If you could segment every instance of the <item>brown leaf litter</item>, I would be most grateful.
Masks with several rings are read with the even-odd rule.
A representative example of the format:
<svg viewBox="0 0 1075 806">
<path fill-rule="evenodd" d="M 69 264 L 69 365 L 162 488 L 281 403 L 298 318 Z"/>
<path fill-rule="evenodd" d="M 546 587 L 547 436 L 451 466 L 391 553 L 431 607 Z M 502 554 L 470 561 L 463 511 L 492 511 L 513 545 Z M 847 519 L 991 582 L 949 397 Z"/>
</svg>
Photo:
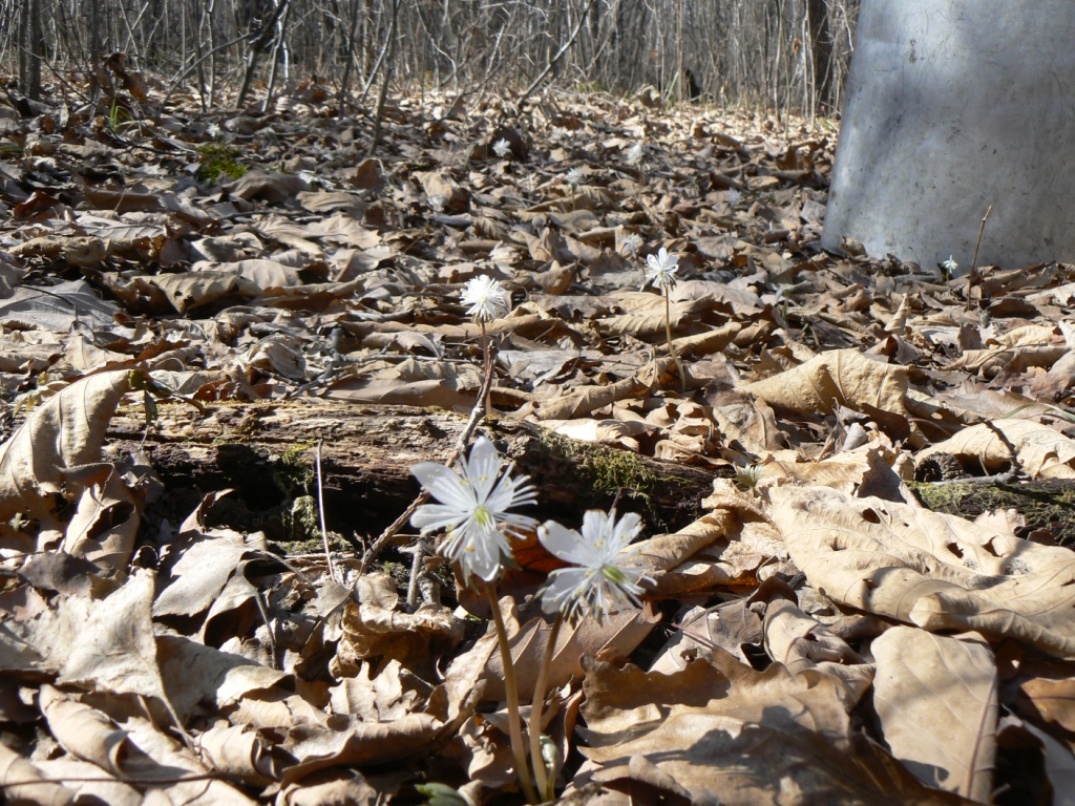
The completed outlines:
<svg viewBox="0 0 1075 806">
<path fill-rule="evenodd" d="M 503 282 L 514 309 L 488 326 L 497 362 L 491 397 L 500 420 L 674 466 L 700 467 L 717 479 L 698 516 L 680 528 L 662 530 L 637 473 L 619 476 L 621 510 L 638 509 L 650 527 L 639 551 L 652 582 L 642 611 L 565 628 L 555 643 L 531 596 L 547 557 L 506 580 L 500 602 L 525 700 L 542 656 L 553 653 L 543 729 L 564 758 L 557 785 L 564 802 L 839 803 L 1059 803 L 1075 768 L 1075 556 L 1052 524 L 1001 511 L 974 521 L 924 508 L 914 492 L 928 465 L 985 484 L 1063 483 L 1073 475 L 1073 266 L 979 267 L 980 278 L 947 280 L 936 267 L 823 253 L 817 246 L 834 143 L 833 127 L 699 107 L 659 110 L 604 96 L 544 95 L 518 117 L 497 98 L 400 98 L 377 155 L 365 154 L 370 120 L 294 95 L 264 114 L 195 112 L 192 97 L 165 109 L 138 83 L 145 118 L 105 133 L 88 107 L 8 120 L 1 139 L 0 203 L 9 214 L 0 232 L 0 373 L 6 441 L 0 447 L 0 736 L 0 785 L 8 801 L 43 803 L 417 803 L 416 783 L 447 783 L 469 802 L 518 800 L 508 743 L 502 660 L 482 607 L 456 589 L 435 556 L 420 555 L 410 579 L 402 550 L 357 578 L 358 559 L 336 542 L 335 578 L 323 555 L 281 551 L 280 538 L 212 520 L 227 491 L 210 488 L 186 519 L 166 520 L 154 504 L 174 494 L 154 474 L 153 450 L 232 411 L 240 429 L 255 429 L 259 405 L 318 397 L 381 411 L 388 404 L 471 412 L 482 386 L 480 333 L 458 299 L 465 281 L 482 273 Z M 689 378 L 685 392 L 666 347 L 663 299 L 642 287 L 645 257 L 664 246 L 681 261 L 668 323 Z M 109 451 L 109 422 L 137 406 L 148 420 L 143 449 L 122 458 Z M 203 164 L 223 144 L 244 176 L 210 180 Z M 313 508 L 308 479 L 291 492 L 296 528 Z"/>
</svg>

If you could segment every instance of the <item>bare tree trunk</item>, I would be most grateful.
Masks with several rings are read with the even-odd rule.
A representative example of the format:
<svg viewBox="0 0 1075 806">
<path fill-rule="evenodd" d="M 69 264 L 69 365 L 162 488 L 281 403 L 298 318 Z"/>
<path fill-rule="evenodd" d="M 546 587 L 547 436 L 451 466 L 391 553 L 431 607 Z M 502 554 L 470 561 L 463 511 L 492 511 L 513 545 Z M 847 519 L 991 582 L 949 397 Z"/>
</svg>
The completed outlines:
<svg viewBox="0 0 1075 806">
<path fill-rule="evenodd" d="M 388 37 L 386 58 L 384 62 L 384 76 L 378 100 L 373 136 L 369 151 L 370 155 L 374 154 L 379 145 L 382 129 L 384 108 L 387 98 L 388 89 L 393 76 L 395 64 L 395 56 L 397 48 L 397 28 L 399 11 L 401 0 L 392 0 L 392 9 Z"/>
<path fill-rule="evenodd" d="M 19 25 L 18 45 L 19 53 L 19 89 L 32 100 L 41 100 L 41 65 L 44 54 L 44 43 L 41 18 L 42 12 L 41 8 L 42 0 L 23 0 Z"/>
<path fill-rule="evenodd" d="M 352 16 L 346 42 L 347 57 L 344 64 L 344 71 L 342 76 L 337 97 L 337 104 L 342 114 L 349 95 L 350 79 L 355 60 L 358 27 L 360 12 L 360 6 L 358 0 L 352 0 Z"/>
<path fill-rule="evenodd" d="M 834 75 L 833 54 L 833 43 L 829 20 L 830 16 L 826 0 L 807 0 L 807 18 L 810 36 L 809 44 L 815 82 L 815 96 L 816 102 L 825 106 L 831 105 L 831 88 Z"/>
<path fill-rule="evenodd" d="M 283 53 L 285 60 L 287 55 L 286 42 L 287 23 L 289 18 L 290 6 L 284 10 L 280 18 L 276 35 L 273 45 L 269 79 L 267 84 L 266 95 L 263 101 L 262 108 L 263 113 L 268 111 L 271 105 L 281 53 Z"/>
<path fill-rule="evenodd" d="M 272 15 L 264 23 L 261 29 L 248 44 L 247 63 L 243 81 L 238 98 L 237 105 L 242 108 L 255 75 L 260 55 L 272 39 L 278 22 L 288 7 L 290 0 L 279 0 L 275 7 Z"/>
</svg>

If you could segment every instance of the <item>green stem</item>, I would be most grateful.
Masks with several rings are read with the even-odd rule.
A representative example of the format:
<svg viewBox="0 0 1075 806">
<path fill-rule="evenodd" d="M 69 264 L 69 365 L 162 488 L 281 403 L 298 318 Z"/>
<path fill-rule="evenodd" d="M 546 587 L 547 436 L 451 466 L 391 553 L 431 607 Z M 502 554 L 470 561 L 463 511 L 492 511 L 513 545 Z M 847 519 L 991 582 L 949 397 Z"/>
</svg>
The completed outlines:
<svg viewBox="0 0 1075 806">
<path fill-rule="evenodd" d="M 529 729 L 529 740 L 531 759 L 538 789 L 545 801 L 551 801 L 554 797 L 556 770 L 547 768 L 541 749 L 542 716 L 550 666 L 562 620 L 562 615 L 558 613 L 551 628 L 544 657 L 535 684 Z"/>
<path fill-rule="evenodd" d="M 520 713 L 518 687 L 505 625 L 498 601 L 492 586 L 484 585 L 490 603 L 502 659 L 508 711 L 509 737 L 519 780 L 528 802 L 532 804 L 540 803 L 529 772 L 522 732 L 522 723 Z"/>
<path fill-rule="evenodd" d="M 670 322 L 670 289 L 664 287 L 666 336 L 669 350 L 679 372 L 683 392 L 687 393 L 687 380 L 685 370 L 681 361 L 674 347 L 671 333 Z"/>
</svg>

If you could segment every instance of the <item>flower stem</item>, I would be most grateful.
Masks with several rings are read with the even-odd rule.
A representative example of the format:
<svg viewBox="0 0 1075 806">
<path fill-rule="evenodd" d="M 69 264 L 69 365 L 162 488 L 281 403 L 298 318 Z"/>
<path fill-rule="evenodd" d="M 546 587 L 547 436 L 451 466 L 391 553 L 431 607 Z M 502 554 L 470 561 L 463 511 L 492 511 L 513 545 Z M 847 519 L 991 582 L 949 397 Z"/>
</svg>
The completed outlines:
<svg viewBox="0 0 1075 806">
<path fill-rule="evenodd" d="M 531 759 L 539 792 L 546 802 L 553 800 L 556 774 L 556 770 L 547 768 L 541 749 L 542 716 L 550 666 L 562 620 L 562 615 L 558 613 L 551 628 L 544 657 L 535 684 L 529 729 L 529 740 Z"/>
<path fill-rule="evenodd" d="M 491 399 L 491 393 L 492 383 L 491 381 L 493 368 L 489 340 L 486 328 L 485 319 L 480 321 L 482 341 L 483 357 L 483 383 L 481 387 L 484 398 L 483 402 L 486 413 L 486 416 L 492 416 Z"/>
<path fill-rule="evenodd" d="M 498 601 L 491 585 L 484 585 L 490 603 L 502 659 L 505 687 L 507 700 L 510 742 L 518 777 L 527 801 L 533 805 L 541 802 L 534 788 L 528 766 L 522 732 L 522 725 L 520 713 L 518 688 L 505 625 Z"/>
<path fill-rule="evenodd" d="M 678 370 L 681 379 L 682 391 L 686 394 L 687 388 L 687 380 L 685 370 L 673 344 L 670 323 L 670 291 L 668 287 L 664 287 L 665 307 L 665 314 L 666 336 L 669 350 Z"/>
</svg>

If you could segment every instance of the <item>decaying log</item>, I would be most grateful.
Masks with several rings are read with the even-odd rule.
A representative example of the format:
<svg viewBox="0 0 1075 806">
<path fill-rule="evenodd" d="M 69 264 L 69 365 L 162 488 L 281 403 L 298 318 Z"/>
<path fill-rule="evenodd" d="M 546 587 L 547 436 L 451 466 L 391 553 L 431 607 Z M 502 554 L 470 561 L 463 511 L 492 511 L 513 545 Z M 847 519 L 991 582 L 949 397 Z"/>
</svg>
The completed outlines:
<svg viewBox="0 0 1075 806">
<path fill-rule="evenodd" d="M 212 405 L 205 414 L 179 403 L 160 403 L 158 419 L 147 429 L 142 408 L 124 406 L 112 420 L 106 448 L 112 455 L 124 455 L 142 447 L 166 488 L 156 511 L 174 521 L 190 513 L 203 494 L 233 487 L 232 512 L 221 517 L 229 526 L 264 529 L 272 540 L 288 540 L 287 512 L 296 498 L 315 493 L 314 466 L 316 444 L 321 440 L 326 518 L 331 531 L 369 541 L 395 519 L 420 491 L 408 468 L 421 460 L 444 461 L 450 454 L 467 418 L 444 410 L 396 406 L 370 406 L 310 399 L 298 401 Z M 572 441 L 526 423 L 494 418 L 479 426 L 538 488 L 540 505 L 533 514 L 577 526 L 585 509 L 610 507 L 619 492 L 618 510 L 639 512 L 650 533 L 679 529 L 701 515 L 700 501 L 711 492 L 715 471 L 657 461 L 630 452 Z"/>
</svg>

